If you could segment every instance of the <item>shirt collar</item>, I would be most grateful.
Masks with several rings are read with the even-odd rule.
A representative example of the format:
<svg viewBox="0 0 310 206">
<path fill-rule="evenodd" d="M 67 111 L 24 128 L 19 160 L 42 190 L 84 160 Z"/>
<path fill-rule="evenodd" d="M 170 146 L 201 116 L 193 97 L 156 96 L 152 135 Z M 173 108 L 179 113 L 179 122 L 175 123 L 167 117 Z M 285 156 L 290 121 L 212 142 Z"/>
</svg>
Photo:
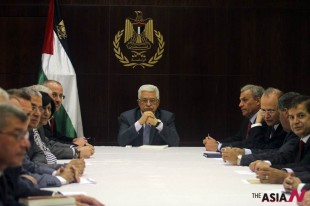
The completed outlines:
<svg viewBox="0 0 310 206">
<path fill-rule="evenodd" d="M 257 113 L 255 114 L 250 118 L 250 122 L 253 124 L 254 124 L 257 116 Z"/>
<path fill-rule="evenodd" d="M 306 136 L 302 138 L 301 137 L 301 141 L 305 142 L 303 143 L 307 143 L 307 142 L 310 136 L 310 134 Z"/>
</svg>

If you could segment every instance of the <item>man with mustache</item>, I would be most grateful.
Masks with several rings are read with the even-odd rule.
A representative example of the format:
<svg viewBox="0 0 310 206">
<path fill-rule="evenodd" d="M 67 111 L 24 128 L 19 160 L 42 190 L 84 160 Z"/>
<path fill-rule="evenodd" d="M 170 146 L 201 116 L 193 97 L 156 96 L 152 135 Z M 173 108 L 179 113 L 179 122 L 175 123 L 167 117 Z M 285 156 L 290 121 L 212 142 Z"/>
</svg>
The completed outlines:
<svg viewBox="0 0 310 206">
<path fill-rule="evenodd" d="M 180 139 L 176 130 L 174 120 L 174 114 L 168 111 L 159 109 L 159 91 L 157 87 L 153 85 L 142 85 L 138 91 L 138 98 L 137 102 L 139 107 L 125 112 L 120 115 L 119 120 L 119 125 L 118 142 L 120 146 L 133 145 L 131 146 L 152 145 L 159 145 L 178 146 Z"/>
<path fill-rule="evenodd" d="M 57 141 L 68 144 L 72 144 L 73 143 L 79 146 L 82 146 L 87 145 L 92 147 L 93 150 L 93 147 L 87 141 L 85 137 L 80 137 L 74 138 L 68 137 L 62 134 L 58 131 L 57 130 L 57 125 L 55 120 L 53 116 L 49 122 L 49 124 L 44 125 L 44 128 L 45 136 L 55 141 Z M 43 84 L 43 85 L 51 90 L 51 97 L 54 100 L 56 108 L 56 114 L 60 108 L 62 104 L 63 99 L 65 99 L 63 88 L 60 82 L 59 82 L 55 80 L 46 80 Z"/>
<path fill-rule="evenodd" d="M 203 140 L 203 144 L 204 144 L 207 151 L 220 151 L 221 148 L 228 147 L 248 147 L 250 143 L 248 137 L 252 124 L 254 124 L 257 116 L 257 113 L 260 109 L 261 101 L 261 97 L 264 91 L 263 87 L 257 85 L 247 84 L 240 89 L 240 101 L 239 106 L 243 116 L 245 117 L 241 125 L 241 127 L 238 133 L 224 139 L 220 142 L 216 141 L 217 140 L 209 136 L 208 136 Z"/>
</svg>

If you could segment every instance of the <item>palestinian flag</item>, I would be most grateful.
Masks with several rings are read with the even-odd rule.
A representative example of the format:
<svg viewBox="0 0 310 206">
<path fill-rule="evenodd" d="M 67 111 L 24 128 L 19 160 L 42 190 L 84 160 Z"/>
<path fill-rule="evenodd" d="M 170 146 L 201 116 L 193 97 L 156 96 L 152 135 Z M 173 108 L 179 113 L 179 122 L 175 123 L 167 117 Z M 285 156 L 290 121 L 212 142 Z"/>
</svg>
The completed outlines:
<svg viewBox="0 0 310 206">
<path fill-rule="evenodd" d="M 58 0 L 50 0 L 49 8 L 45 32 L 42 54 L 42 67 L 39 76 L 38 82 L 41 83 L 47 80 L 55 80 L 61 83 L 66 97 L 63 101 L 61 108 L 54 114 L 58 132 L 69 137 L 83 136 L 83 131 L 77 85 L 76 74 L 68 55 L 67 35 L 63 19 L 61 17 L 59 4 Z"/>
</svg>

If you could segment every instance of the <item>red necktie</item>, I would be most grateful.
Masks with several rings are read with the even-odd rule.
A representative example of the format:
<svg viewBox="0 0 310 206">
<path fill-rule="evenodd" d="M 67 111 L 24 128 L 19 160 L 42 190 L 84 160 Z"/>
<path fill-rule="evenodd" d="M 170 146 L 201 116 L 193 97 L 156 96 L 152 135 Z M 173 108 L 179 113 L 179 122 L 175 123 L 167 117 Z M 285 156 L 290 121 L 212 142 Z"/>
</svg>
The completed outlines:
<svg viewBox="0 0 310 206">
<path fill-rule="evenodd" d="M 303 149 L 305 144 L 301 139 L 299 143 L 298 159 L 300 162 L 302 158 Z"/>
<path fill-rule="evenodd" d="M 53 134 L 54 134 L 54 126 L 55 122 L 54 124 L 54 118 L 51 118 L 50 121 L 50 127 Z"/>
<path fill-rule="evenodd" d="M 246 139 L 248 139 L 248 136 L 251 129 L 251 125 L 252 125 L 251 121 L 249 121 L 247 130 L 246 135 Z"/>
</svg>

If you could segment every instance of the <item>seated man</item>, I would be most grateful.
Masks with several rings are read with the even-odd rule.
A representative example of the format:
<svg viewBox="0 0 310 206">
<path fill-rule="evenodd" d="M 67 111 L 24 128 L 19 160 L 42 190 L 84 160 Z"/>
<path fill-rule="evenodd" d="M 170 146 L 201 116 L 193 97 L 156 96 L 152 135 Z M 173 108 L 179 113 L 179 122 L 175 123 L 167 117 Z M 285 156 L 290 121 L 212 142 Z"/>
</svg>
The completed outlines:
<svg viewBox="0 0 310 206">
<path fill-rule="evenodd" d="M 8 174 L 7 169 L 20 166 L 27 149 L 29 145 L 27 128 L 29 119 L 25 113 L 19 108 L 15 106 L 5 103 L 0 103 L 0 142 L 1 146 L 0 155 L 0 205 L 4 205 L 8 206 L 12 205 L 17 206 L 22 205 L 17 202 L 17 198 L 24 197 L 23 195 L 29 196 L 44 195 L 50 196 L 54 193 L 50 191 L 41 190 L 34 185 L 24 182 L 19 176 L 19 171 L 13 171 Z M 102 206 L 103 204 L 93 198 L 81 195 L 83 196 L 76 196 L 77 204 L 85 203 L 93 205 Z"/>
<path fill-rule="evenodd" d="M 287 133 L 283 145 L 278 149 L 274 149 L 266 151 L 267 150 L 261 150 L 261 152 L 242 156 L 240 161 L 240 165 L 245 166 L 249 166 L 249 164 L 257 160 L 267 160 L 271 162 L 273 164 L 278 164 L 281 162 L 287 162 L 292 161 L 293 155 L 299 143 L 299 139 L 297 137 L 292 131 L 290 125 L 290 123 L 288 117 L 288 109 L 293 99 L 299 95 L 298 93 L 294 92 L 289 92 L 282 95 L 279 99 L 278 108 L 280 115 L 280 121 L 283 128 Z"/>
<path fill-rule="evenodd" d="M 22 177 L 32 179 L 31 176 L 35 178 L 36 182 L 39 187 L 58 187 L 64 184 L 67 184 L 71 182 L 78 181 L 79 176 L 75 177 L 74 169 L 70 169 L 71 165 L 77 168 L 81 176 L 84 170 L 85 164 L 83 159 L 77 159 L 73 160 L 68 164 L 69 168 L 64 165 L 56 165 L 58 164 L 48 166 L 43 164 L 36 164 L 30 161 L 29 156 L 28 158 L 27 154 L 23 161 L 22 167 L 18 169 L 16 168 L 11 168 L 7 170 L 7 173 L 21 173 Z M 23 89 L 9 89 L 8 92 L 10 96 L 10 102 L 21 108 L 27 115 L 29 119 L 32 114 L 31 96 Z M 50 104 L 48 110 L 43 105 L 44 111 L 49 111 L 54 109 Z M 56 171 L 55 168 L 63 167 Z M 43 102 L 47 102 L 46 101 L 43 97 Z"/>
<path fill-rule="evenodd" d="M 241 110 L 243 116 L 245 117 L 243 121 L 240 129 L 238 133 L 230 137 L 225 138 L 220 143 L 213 138 L 209 136 L 204 139 L 203 143 L 205 146 L 207 151 L 219 151 L 223 147 L 247 147 L 249 143 L 248 140 L 248 135 L 252 124 L 255 123 L 256 117 L 261 105 L 261 97 L 264 91 L 264 90 L 261 86 L 253 85 L 248 84 L 242 87 L 240 91 L 240 101 L 239 106 Z"/>
<path fill-rule="evenodd" d="M 119 120 L 119 125 L 118 142 L 120 146 L 133 145 L 131 146 L 152 145 L 161 145 L 178 146 L 180 140 L 177 131 L 175 127 L 174 118 L 174 114 L 168 111 L 162 110 L 158 108 L 160 102 L 159 97 L 159 91 L 157 87 L 153 85 L 142 85 L 138 91 L 138 103 L 139 107 L 125 112 L 120 115 Z"/>
<path fill-rule="evenodd" d="M 51 96 L 53 99 L 55 103 L 56 109 L 55 114 L 50 120 L 48 124 L 44 125 L 44 128 L 45 136 L 55 141 L 59 141 L 60 142 L 69 144 L 73 143 L 79 146 L 82 146 L 86 144 L 89 145 L 85 137 L 80 137 L 74 138 L 68 137 L 60 133 L 58 130 L 62 125 L 59 125 L 59 124 L 58 120 L 57 122 L 55 117 L 61 110 L 62 102 L 65 97 L 63 93 L 63 87 L 60 82 L 53 80 L 47 80 L 42 84 L 46 87 L 51 90 Z M 40 90 L 41 91 L 50 94 L 50 92 L 48 92 Z M 34 87 L 38 87 L 37 85 Z"/>
<path fill-rule="evenodd" d="M 300 139 L 298 148 L 297 146 L 293 155 L 293 161 L 286 163 L 279 164 L 275 165 L 270 165 L 270 162 L 263 162 L 263 161 L 251 163 L 250 168 L 255 171 L 258 177 L 262 183 L 267 183 L 282 184 L 285 178 L 289 176 L 289 173 L 295 173 L 296 176 L 298 176 L 298 170 L 302 167 L 310 164 L 310 143 L 309 139 L 310 135 L 310 97 L 301 95 L 293 99 L 292 104 L 289 109 L 289 117 L 290 125 L 292 130 Z"/>
<path fill-rule="evenodd" d="M 262 96 L 261 101 L 261 109 L 258 114 L 255 123 L 251 126 L 251 130 L 248 138 L 251 143 L 249 146 L 244 149 L 234 148 L 222 148 L 222 156 L 224 161 L 227 161 L 233 164 L 237 164 L 237 158 L 240 155 L 251 154 L 255 152 L 259 152 L 260 150 L 273 149 L 280 148 L 283 144 L 284 140 L 286 136 L 286 132 L 283 129 L 280 123 L 278 107 L 278 100 L 282 93 L 280 90 L 273 88 L 268 88 Z M 264 129 L 262 122 L 265 121 L 268 126 L 267 129 Z"/>
</svg>

